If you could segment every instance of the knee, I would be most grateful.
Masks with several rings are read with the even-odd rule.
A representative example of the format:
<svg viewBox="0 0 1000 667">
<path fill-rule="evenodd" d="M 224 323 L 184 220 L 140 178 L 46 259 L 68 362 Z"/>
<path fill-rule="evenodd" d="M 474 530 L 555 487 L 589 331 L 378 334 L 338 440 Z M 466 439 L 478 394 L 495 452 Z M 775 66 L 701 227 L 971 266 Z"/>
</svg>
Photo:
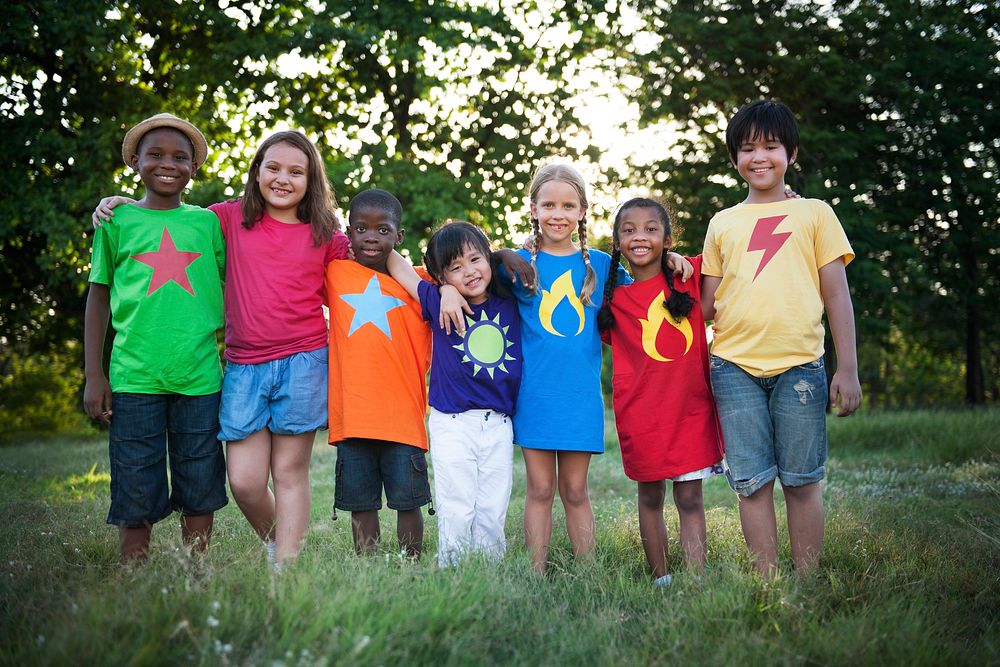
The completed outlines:
<svg viewBox="0 0 1000 667">
<path fill-rule="evenodd" d="M 589 492 L 585 481 L 581 484 L 564 484 L 560 485 L 560 496 L 564 505 L 575 507 L 584 505 L 589 503 Z"/>
<path fill-rule="evenodd" d="M 271 474 L 274 486 L 276 490 L 289 490 L 302 487 L 304 485 L 308 488 L 308 467 L 285 465 L 272 466 Z"/>
<path fill-rule="evenodd" d="M 232 494 L 234 498 L 239 502 L 252 502 L 266 492 L 266 483 L 260 484 L 255 478 L 230 475 L 229 481 Z"/>
<path fill-rule="evenodd" d="M 801 486 L 786 486 L 782 485 L 782 492 L 786 499 L 795 502 L 809 502 L 822 497 L 822 491 L 819 483 L 814 483 Z"/>
<path fill-rule="evenodd" d="M 534 503 L 545 503 L 550 504 L 553 502 L 555 494 L 555 485 L 553 481 L 549 480 L 542 482 L 534 482 L 528 481 L 526 495 L 528 500 Z"/>
<path fill-rule="evenodd" d="M 665 490 L 663 484 L 640 484 L 638 490 L 638 503 L 642 508 L 652 510 L 662 510 L 665 498 Z"/>
<path fill-rule="evenodd" d="M 675 483 L 673 493 L 674 502 L 677 509 L 680 513 L 693 513 L 703 510 L 703 503 L 700 485 L 691 485 Z"/>
</svg>

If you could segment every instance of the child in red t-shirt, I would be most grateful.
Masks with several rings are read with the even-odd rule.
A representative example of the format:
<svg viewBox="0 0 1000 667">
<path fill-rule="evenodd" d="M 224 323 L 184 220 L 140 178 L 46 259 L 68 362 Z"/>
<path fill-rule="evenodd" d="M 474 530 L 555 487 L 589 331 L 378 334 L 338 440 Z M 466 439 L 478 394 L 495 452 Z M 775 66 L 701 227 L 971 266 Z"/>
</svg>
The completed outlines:
<svg viewBox="0 0 1000 667">
<path fill-rule="evenodd" d="M 668 584 L 672 576 L 666 573 L 667 535 L 663 514 L 666 479 L 673 480 L 673 496 L 680 520 L 680 540 L 688 566 L 701 569 L 705 561 L 706 528 L 701 480 L 722 471 L 723 449 L 715 406 L 710 387 L 705 317 L 700 306 L 700 257 L 692 258 L 695 279 L 684 282 L 666 267 L 666 254 L 673 242 L 668 213 L 662 204 L 651 199 L 634 198 L 621 205 L 614 222 L 612 268 L 616 268 L 622 255 L 628 260 L 635 282 L 617 287 L 615 270 L 609 276 L 598 321 L 604 341 L 612 345 L 614 408 L 624 470 L 628 477 L 638 482 L 639 527 L 646 558 L 658 586 Z"/>
</svg>

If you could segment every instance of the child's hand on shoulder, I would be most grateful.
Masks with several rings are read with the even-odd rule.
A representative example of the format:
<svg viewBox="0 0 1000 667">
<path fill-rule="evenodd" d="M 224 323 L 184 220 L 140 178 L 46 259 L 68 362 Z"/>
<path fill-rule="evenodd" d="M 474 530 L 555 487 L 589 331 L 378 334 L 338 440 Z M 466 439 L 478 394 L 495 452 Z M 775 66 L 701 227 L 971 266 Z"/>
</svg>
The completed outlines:
<svg viewBox="0 0 1000 667">
<path fill-rule="evenodd" d="M 520 282 L 525 287 L 531 289 L 535 278 L 535 272 L 530 262 L 526 260 L 516 252 L 509 249 L 502 249 L 495 252 L 495 254 L 514 283 Z"/>
<path fill-rule="evenodd" d="M 441 298 L 439 324 L 446 334 L 450 335 L 453 328 L 460 334 L 464 334 L 466 326 L 464 314 L 472 315 L 472 309 L 456 288 L 449 284 L 442 284 L 439 289 Z"/>
<path fill-rule="evenodd" d="M 92 224 L 95 229 L 114 217 L 114 208 L 120 205 L 130 203 L 134 203 L 135 200 L 124 196 L 110 196 L 102 198 L 92 214 Z"/>
<path fill-rule="evenodd" d="M 676 274 L 680 274 L 682 281 L 686 281 L 691 278 L 694 272 L 693 265 L 685 257 L 673 252 L 667 252 L 667 267 Z"/>
</svg>

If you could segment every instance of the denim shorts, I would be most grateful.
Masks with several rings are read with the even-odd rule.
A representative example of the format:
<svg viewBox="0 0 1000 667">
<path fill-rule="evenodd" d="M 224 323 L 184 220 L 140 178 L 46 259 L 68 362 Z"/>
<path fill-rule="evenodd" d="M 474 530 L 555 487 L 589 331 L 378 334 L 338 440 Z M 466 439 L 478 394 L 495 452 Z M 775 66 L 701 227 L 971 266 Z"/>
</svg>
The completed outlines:
<svg viewBox="0 0 1000 667">
<path fill-rule="evenodd" d="M 398 511 L 412 510 L 428 504 L 431 499 L 425 452 L 418 447 L 387 441 L 356 438 L 351 438 L 337 443 L 335 508 L 345 511 L 358 512 L 377 510 L 382 508 L 381 498 L 384 487 L 388 507 Z"/>
<path fill-rule="evenodd" d="M 228 501 L 225 488 L 226 466 L 221 444 L 216 437 L 220 394 L 216 393 L 203 396 L 171 394 L 114 393 L 112 399 L 112 417 L 110 426 L 109 453 L 111 476 L 111 505 L 107 519 L 109 524 L 130 528 L 152 525 L 177 510 L 186 515 L 209 514 L 225 506 Z M 168 459 L 171 479 L 168 485 Z"/>
<path fill-rule="evenodd" d="M 256 364 L 241 364 L 227 361 L 223 383 L 219 439 L 227 441 L 241 440 L 267 427 L 274 434 L 293 435 L 308 433 L 327 426 L 327 402 L 328 348 L 324 346 L 316 350 L 293 354 L 283 358 Z"/>
<path fill-rule="evenodd" d="M 730 486 L 740 495 L 750 496 L 777 477 L 784 486 L 802 486 L 823 480 L 827 451 L 826 413 L 828 400 L 827 376 L 822 358 L 790 369 L 775 376 L 764 378 L 755 377 L 733 363 L 713 355 L 710 359 L 712 389 L 716 400 L 724 438 Z"/>
</svg>

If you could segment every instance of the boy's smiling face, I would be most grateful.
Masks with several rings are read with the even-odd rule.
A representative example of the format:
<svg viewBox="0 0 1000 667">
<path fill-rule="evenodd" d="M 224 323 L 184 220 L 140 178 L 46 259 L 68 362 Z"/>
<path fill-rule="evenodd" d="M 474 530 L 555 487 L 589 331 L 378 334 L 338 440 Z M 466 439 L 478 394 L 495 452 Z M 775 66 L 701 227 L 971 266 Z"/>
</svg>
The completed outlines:
<svg viewBox="0 0 1000 667">
<path fill-rule="evenodd" d="M 387 211 L 376 208 L 366 207 L 356 211 L 352 209 L 349 216 L 349 226 L 347 232 L 355 259 L 358 263 L 378 272 L 387 273 L 387 262 L 390 252 L 403 240 L 403 230 L 399 228 L 399 224 Z"/>
<path fill-rule="evenodd" d="M 735 158 L 735 165 L 740 175 L 751 187 L 747 202 L 761 203 L 784 200 L 784 177 L 790 163 L 794 161 L 797 151 L 790 156 L 785 146 L 773 136 L 764 137 L 761 133 L 746 138 L 739 144 Z"/>
<path fill-rule="evenodd" d="M 147 192 L 146 199 L 161 203 L 178 202 L 183 191 L 189 182 L 196 166 L 193 161 L 193 150 L 191 142 L 181 131 L 172 128 L 160 127 L 147 132 L 139 142 L 136 155 L 131 158 L 131 166 L 139 173 Z"/>
</svg>

